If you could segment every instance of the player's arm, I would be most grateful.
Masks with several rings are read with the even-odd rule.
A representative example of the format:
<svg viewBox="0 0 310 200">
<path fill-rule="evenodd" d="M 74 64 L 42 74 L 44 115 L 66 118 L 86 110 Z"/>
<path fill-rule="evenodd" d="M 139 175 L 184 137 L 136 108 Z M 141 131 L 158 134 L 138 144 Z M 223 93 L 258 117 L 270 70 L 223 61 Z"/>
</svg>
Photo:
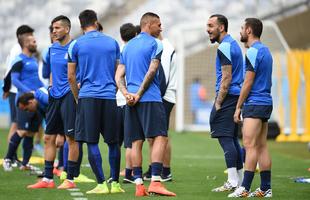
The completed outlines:
<svg viewBox="0 0 310 200">
<path fill-rule="evenodd" d="M 127 88 L 126 89 L 125 73 L 125 66 L 123 64 L 119 64 L 116 69 L 115 78 L 116 83 L 118 88 L 122 93 L 125 97 L 128 93 Z"/>
<path fill-rule="evenodd" d="M 76 63 L 70 62 L 68 62 L 68 79 L 72 93 L 77 104 L 78 100 L 78 87 L 76 77 Z"/>
<path fill-rule="evenodd" d="M 14 64 L 13 64 L 11 72 L 11 77 L 13 85 L 20 91 L 23 93 L 30 92 L 31 90 L 31 89 L 24 85 L 20 80 L 20 74 L 22 70 L 23 65 L 22 61 L 19 61 Z"/>
<path fill-rule="evenodd" d="M 228 93 L 229 88 L 231 83 L 232 77 L 232 65 L 224 65 L 221 67 L 222 73 L 222 77 L 220 87 L 216 100 L 215 104 L 216 108 L 216 110 L 220 109 L 223 102 L 225 98 Z"/>
</svg>

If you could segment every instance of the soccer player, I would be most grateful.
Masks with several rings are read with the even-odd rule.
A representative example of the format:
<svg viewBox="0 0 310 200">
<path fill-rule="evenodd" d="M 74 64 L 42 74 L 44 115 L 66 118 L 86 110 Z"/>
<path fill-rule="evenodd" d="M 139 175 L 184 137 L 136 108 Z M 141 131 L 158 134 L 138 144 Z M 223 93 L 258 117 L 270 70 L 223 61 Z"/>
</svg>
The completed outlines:
<svg viewBox="0 0 310 200">
<path fill-rule="evenodd" d="M 18 98 L 16 103 L 19 109 L 29 112 L 34 112 L 38 111 L 43 115 L 41 116 L 45 116 L 47 105 L 48 107 L 48 91 L 43 87 L 42 87 L 33 92 L 25 93 Z"/>
<path fill-rule="evenodd" d="M 118 143 L 118 136 L 116 133 L 116 111 L 117 107 L 115 98 L 116 94 L 116 84 L 114 79 L 116 66 L 119 62 L 120 50 L 117 42 L 112 38 L 98 31 L 97 20 L 97 14 L 92 10 L 84 10 L 79 15 L 80 24 L 83 31 L 84 35 L 72 42 L 69 48 L 68 76 L 72 92 L 78 105 L 77 111 L 79 123 L 77 123 L 76 140 L 87 143 L 88 151 L 88 158 L 93 171 L 96 176 L 98 184 L 95 188 L 87 192 L 87 194 L 99 193 L 106 194 L 110 192 L 105 179 L 102 167 L 102 160 L 98 145 L 100 134 L 103 135 L 105 141 L 108 145 L 109 149 L 112 181 L 111 186 L 111 193 L 117 193 L 124 192 L 119 183 L 120 157 L 120 147 Z M 80 90 L 78 90 L 76 79 L 76 68 L 79 68 L 80 76 Z"/>
<path fill-rule="evenodd" d="M 33 55 L 37 49 L 36 41 L 33 35 L 26 34 L 19 37 L 18 41 L 22 49 L 22 53 L 17 56 L 12 65 L 11 74 L 12 83 L 15 85 L 18 90 L 17 96 L 19 96 L 26 92 L 34 91 L 39 88 L 43 86 L 43 84 L 40 80 L 38 74 L 38 64 L 36 59 Z M 22 138 L 24 138 L 23 147 L 23 158 L 22 165 L 19 169 L 24 170 L 30 169 L 28 163 L 32 153 L 33 145 L 33 136 L 38 130 L 42 120 L 42 116 L 38 113 L 31 113 L 23 111 L 24 110 L 17 109 L 17 120 L 18 128 L 16 132 L 11 137 L 6 157 L 3 164 L 4 168 L 10 168 L 13 157 L 17 150 Z"/>
<path fill-rule="evenodd" d="M 161 33 L 158 38 L 162 42 L 163 46 L 163 51 L 161 56 L 161 60 L 159 68 L 159 77 L 161 94 L 163 102 L 165 109 L 166 116 L 167 132 L 169 128 L 170 114 L 176 102 L 176 91 L 177 87 L 176 68 L 176 56 L 174 48 L 168 39 L 162 37 Z M 163 164 L 163 168 L 161 176 L 161 182 L 172 181 L 172 176 L 170 167 L 171 157 L 171 145 L 169 137 L 168 142 L 164 155 Z M 148 171 L 144 174 L 143 179 L 146 180 L 151 180 L 151 165 L 149 165 Z M 152 148 L 153 142 L 152 139 L 149 142 L 151 150 Z"/>
<path fill-rule="evenodd" d="M 241 43 L 242 41 L 247 49 L 245 60 L 245 65 L 246 71 L 245 78 L 238 101 L 234 117 L 235 122 L 240 122 L 240 115 L 242 110 L 243 124 L 243 144 L 246 150 L 244 178 L 241 186 L 235 190 L 235 192 L 227 196 L 230 197 L 272 197 L 271 180 L 271 158 L 267 146 L 268 120 L 272 112 L 272 99 L 271 95 L 272 75 L 272 65 L 273 61 L 272 56 L 268 48 L 259 41 L 263 30 L 263 24 L 259 19 L 253 18 L 247 18 L 241 28 Z M 260 187 L 250 194 L 250 189 L 257 163 L 259 164 L 261 181 Z"/>
<path fill-rule="evenodd" d="M 137 36 L 129 41 L 123 50 L 121 58 L 121 63 L 118 67 L 115 77 L 119 88 L 125 97 L 127 102 L 125 110 L 125 134 L 129 136 L 132 142 L 132 156 L 133 170 L 136 186 L 136 196 L 147 196 L 148 192 L 155 193 L 167 196 L 177 196 L 172 192 L 168 191 L 160 182 L 160 177 L 163 165 L 163 157 L 167 142 L 167 127 L 165 117 L 165 112 L 160 92 L 157 72 L 162 51 L 162 43 L 154 37 L 158 37 L 161 31 L 161 24 L 159 16 L 154 13 L 148 12 L 143 15 L 140 21 L 141 33 Z M 143 184 L 142 173 L 142 148 L 145 138 L 153 138 L 153 146 L 151 158 L 152 174 L 152 180 L 147 192 Z M 126 82 L 125 80 L 126 73 Z"/>
<path fill-rule="evenodd" d="M 12 83 L 11 80 L 11 75 L 12 63 L 15 59 L 22 51 L 21 47 L 17 42 L 12 48 L 6 60 L 6 65 L 7 69 L 4 77 L 3 94 L 3 99 L 9 98 L 10 114 L 10 116 L 11 124 L 8 136 L 8 144 L 10 141 L 10 139 L 12 135 L 16 132 L 17 128 L 16 104 L 15 104 L 17 89 Z M 18 27 L 16 31 L 16 35 L 17 39 L 21 37 L 22 36 L 29 35 L 33 35 L 34 29 L 27 25 L 22 25 Z M 20 160 L 19 162 L 15 153 L 12 160 L 13 164 L 16 163 L 20 164 Z"/>
<path fill-rule="evenodd" d="M 219 42 L 219 45 L 217 50 L 216 65 L 216 98 L 210 116 L 211 138 L 217 138 L 223 150 L 228 174 L 228 178 L 224 185 L 213 189 L 212 191 L 216 192 L 231 191 L 235 189 L 242 180 L 242 168 L 243 168 L 241 152 L 241 148 L 238 141 L 238 125 L 234 122 L 233 117 L 240 92 L 241 86 L 243 79 L 243 58 L 241 50 L 237 42 L 227 33 L 228 29 L 228 21 L 226 17 L 220 14 L 216 14 L 209 17 L 207 24 L 207 30 L 211 43 Z"/>
</svg>

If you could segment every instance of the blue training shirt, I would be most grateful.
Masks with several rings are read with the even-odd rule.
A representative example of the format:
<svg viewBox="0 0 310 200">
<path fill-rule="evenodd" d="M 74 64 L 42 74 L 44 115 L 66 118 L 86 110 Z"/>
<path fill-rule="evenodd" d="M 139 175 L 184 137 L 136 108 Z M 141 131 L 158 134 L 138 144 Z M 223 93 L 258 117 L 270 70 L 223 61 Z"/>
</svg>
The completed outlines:
<svg viewBox="0 0 310 200">
<path fill-rule="evenodd" d="M 37 89 L 34 94 L 35 99 L 39 102 L 39 107 L 45 114 L 48 104 L 48 92 L 46 88 L 42 87 L 38 89 Z"/>
<path fill-rule="evenodd" d="M 246 55 L 245 60 L 246 71 L 251 71 L 255 72 L 255 78 L 251 90 L 245 103 L 245 105 L 272 105 L 271 89 L 272 83 L 272 67 L 273 61 L 272 56 L 268 48 L 260 42 L 257 41 L 248 49 Z"/>
<path fill-rule="evenodd" d="M 129 41 L 125 46 L 122 53 L 120 63 L 125 65 L 126 75 L 127 88 L 128 92 L 132 93 L 136 93 L 139 89 L 149 68 L 152 59 L 156 59 L 160 60 L 161 54 L 163 49 L 162 44 L 160 40 L 156 39 L 147 33 L 142 31 L 139 35 Z M 149 86 L 149 87 L 141 97 L 140 102 L 162 102 L 162 99 L 160 90 L 158 72 Z"/>
<path fill-rule="evenodd" d="M 120 51 L 119 46 L 116 40 L 98 31 L 97 30 L 87 32 L 82 36 L 72 42 L 68 50 L 69 54 L 69 62 L 76 63 L 79 69 L 81 87 L 79 93 L 79 98 L 89 98 L 112 99 L 116 99 L 116 92 L 115 71 L 116 63 L 120 57 Z"/>
<path fill-rule="evenodd" d="M 20 96 L 22 94 L 27 92 L 34 91 L 39 88 L 43 86 L 43 83 L 40 81 L 38 73 L 38 64 L 36 58 L 32 56 L 33 57 L 28 57 L 28 56 L 22 53 L 21 54 L 17 56 L 15 60 L 12 62 L 12 66 L 11 75 L 12 83 L 16 86 L 18 90 L 18 95 L 16 96 Z"/>
<path fill-rule="evenodd" d="M 49 48 L 52 46 L 50 45 L 49 47 L 45 48 L 42 52 L 42 57 L 43 65 L 42 74 L 43 78 L 48 79 L 50 78 L 50 75 L 51 71 L 50 66 L 47 62 L 47 61 L 49 54 Z"/>
<path fill-rule="evenodd" d="M 51 47 L 50 46 L 49 51 L 47 55 L 47 65 L 50 66 L 51 71 L 52 75 L 52 86 L 50 90 L 49 89 L 50 95 L 54 98 L 60 98 L 66 95 L 70 90 L 70 85 L 68 81 L 68 69 L 67 65 L 68 61 L 68 51 L 69 47 L 72 42 L 72 41 L 67 44 L 63 46 L 58 42 L 53 43 Z M 77 76 L 77 81 L 78 79 L 78 74 Z M 77 71 L 78 73 L 78 68 Z"/>
<path fill-rule="evenodd" d="M 217 51 L 216 64 L 216 94 L 219 91 L 222 78 L 222 72 L 221 67 L 224 65 L 231 65 L 232 67 L 232 78 L 230 86 L 228 92 L 228 94 L 235 95 L 239 95 L 240 93 L 241 87 L 243 80 L 243 58 L 241 49 L 236 41 L 235 41 L 228 33 L 223 39 L 219 46 Z"/>
</svg>

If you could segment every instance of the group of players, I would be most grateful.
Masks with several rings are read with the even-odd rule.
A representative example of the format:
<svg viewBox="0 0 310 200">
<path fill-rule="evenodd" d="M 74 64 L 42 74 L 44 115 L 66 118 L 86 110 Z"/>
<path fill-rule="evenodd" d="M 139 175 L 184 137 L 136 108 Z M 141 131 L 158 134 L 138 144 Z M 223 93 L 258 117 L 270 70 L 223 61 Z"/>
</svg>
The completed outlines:
<svg viewBox="0 0 310 200">
<path fill-rule="evenodd" d="M 57 134 L 65 134 L 68 145 L 68 157 L 65 169 L 67 177 L 57 189 L 66 189 L 75 188 L 74 178 L 79 176 L 82 157 L 82 143 L 87 144 L 89 162 L 97 181 L 97 187 L 85 193 L 92 194 L 101 194 L 125 192 L 119 183 L 120 165 L 120 147 L 123 139 L 126 150 L 126 166 L 125 179 L 136 184 L 135 196 L 146 196 L 152 193 L 168 196 L 177 196 L 172 192 L 167 190 L 161 182 L 171 180 L 170 163 L 171 151 L 167 133 L 170 113 L 175 103 L 176 84 L 175 51 L 169 42 L 161 37 L 161 21 L 157 14 L 149 12 L 142 16 L 140 22 L 141 34 L 133 24 L 126 24 L 121 27 L 121 36 L 125 43 L 121 53 L 116 40 L 102 33 L 95 11 L 85 10 L 79 14 L 80 24 L 84 34 L 73 41 L 70 36 L 71 23 L 67 17 L 62 15 L 53 19 L 51 23 L 52 35 L 56 41 L 49 48 L 46 59 L 46 65 L 50 72 L 50 86 L 47 93 L 41 88 L 43 84 L 39 80 L 37 63 L 33 55 L 36 49 L 35 39 L 32 34 L 19 35 L 18 40 L 23 52 L 12 63 L 11 75 L 12 83 L 18 88 L 17 113 L 18 130 L 11 137 L 4 165 L 6 169 L 11 163 L 22 138 L 30 137 L 36 132 L 40 122 L 40 110 L 46 113 L 46 122 L 44 156 L 45 162 L 44 177 L 38 182 L 27 187 L 32 189 L 41 188 L 54 188 L 53 169 L 56 152 Z M 246 18 L 241 30 L 241 40 L 248 49 L 244 60 L 239 44 L 228 34 L 228 19 L 222 15 L 212 15 L 208 20 L 207 29 L 211 42 L 219 42 L 216 61 L 216 98 L 210 117 L 211 136 L 218 139 L 223 150 L 228 172 L 228 179 L 223 186 L 214 189 L 213 192 L 234 191 L 227 197 L 272 197 L 271 182 L 271 160 L 266 146 L 267 122 L 272 111 L 271 84 L 272 58 L 268 48 L 259 41 L 263 28 L 262 22 L 255 18 Z M 102 160 L 98 145 L 101 134 L 109 149 L 109 156 L 111 183 L 111 189 L 109 189 L 102 169 Z M 150 168 L 143 178 L 142 171 L 142 146 L 146 138 L 149 142 L 150 150 Z M 241 111 L 243 116 L 243 143 L 246 153 L 244 173 L 240 146 L 237 137 Z M 261 187 L 250 194 L 250 188 L 257 162 L 259 163 L 261 178 Z M 145 179 L 152 179 L 147 190 L 144 185 Z M 27 165 L 32 151 L 26 159 L 23 165 Z"/>
</svg>

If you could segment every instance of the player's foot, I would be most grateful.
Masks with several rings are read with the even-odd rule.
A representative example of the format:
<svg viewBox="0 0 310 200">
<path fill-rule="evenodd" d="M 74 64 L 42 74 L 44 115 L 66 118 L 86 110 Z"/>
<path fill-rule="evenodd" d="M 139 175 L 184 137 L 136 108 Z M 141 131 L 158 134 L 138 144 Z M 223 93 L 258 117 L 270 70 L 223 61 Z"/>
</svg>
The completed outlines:
<svg viewBox="0 0 310 200">
<path fill-rule="evenodd" d="M 22 171 L 30 171 L 31 169 L 32 168 L 28 165 L 21 165 L 19 169 Z"/>
<path fill-rule="evenodd" d="M 149 194 L 146 189 L 144 185 L 136 185 L 136 189 L 135 196 L 137 197 L 148 196 Z"/>
<path fill-rule="evenodd" d="M 64 171 L 62 171 L 60 176 L 60 180 L 63 181 L 67 178 L 67 173 Z"/>
<path fill-rule="evenodd" d="M 64 170 L 57 169 L 55 166 L 53 169 L 53 174 L 57 176 L 58 177 L 60 177 L 63 171 Z"/>
<path fill-rule="evenodd" d="M 4 159 L 3 162 L 3 167 L 4 171 L 8 172 L 13 170 L 12 165 L 12 161 L 9 159 Z"/>
<path fill-rule="evenodd" d="M 233 198 L 245 198 L 249 196 L 249 191 L 247 191 L 244 187 L 240 186 L 241 187 L 236 188 L 236 190 L 232 193 L 228 195 L 228 197 Z"/>
<path fill-rule="evenodd" d="M 159 181 L 164 182 L 171 182 L 172 180 L 172 174 L 171 173 L 168 175 L 167 176 L 162 174 L 161 176 L 161 180 Z"/>
<path fill-rule="evenodd" d="M 116 182 L 117 181 L 113 181 L 111 184 L 111 193 L 123 193 L 126 191 L 122 189 L 120 183 Z"/>
<path fill-rule="evenodd" d="M 264 197 L 269 198 L 267 197 L 272 197 L 272 189 L 268 189 L 267 191 L 263 191 L 259 188 L 257 188 L 254 192 L 250 193 L 248 197 Z"/>
<path fill-rule="evenodd" d="M 107 183 L 111 184 L 113 180 L 113 178 L 111 176 L 108 180 L 107 178 Z"/>
<path fill-rule="evenodd" d="M 109 191 L 106 181 L 101 184 L 97 184 L 97 186 L 93 189 L 89 191 L 86 192 L 86 194 L 108 194 L 109 192 Z"/>
<path fill-rule="evenodd" d="M 224 183 L 224 185 L 216 188 L 212 189 L 212 192 L 220 192 L 233 191 L 237 188 L 233 186 L 232 185 L 231 183 L 227 181 L 227 182 Z"/>
<path fill-rule="evenodd" d="M 16 159 L 12 161 L 12 167 L 17 168 L 18 167 L 19 168 L 22 164 L 22 162 L 20 160 Z"/>
<path fill-rule="evenodd" d="M 149 170 L 143 174 L 143 180 L 146 181 L 151 181 L 152 176 L 150 171 Z"/>
<path fill-rule="evenodd" d="M 56 188 L 61 189 L 69 189 L 76 188 L 76 186 L 74 182 L 67 179 L 65 179 L 63 183 Z"/>
<path fill-rule="evenodd" d="M 170 196 L 176 196 L 176 194 L 167 190 L 162 184 L 163 183 L 159 182 L 152 181 L 150 185 L 149 184 L 148 193 L 149 191 L 150 195 L 154 195 L 155 193 L 155 195 Z"/>
<path fill-rule="evenodd" d="M 123 179 L 123 183 L 126 184 L 132 183 L 135 184 L 134 179 L 134 177 L 132 176 L 128 176 L 130 177 L 126 177 Z"/>
<path fill-rule="evenodd" d="M 79 176 L 74 178 L 74 182 L 77 183 L 88 183 L 95 182 L 95 180 L 89 178 L 85 175 L 81 174 L 79 174 Z"/>
<path fill-rule="evenodd" d="M 55 186 L 54 181 L 47 182 L 47 181 L 40 180 L 40 181 L 37 182 L 37 183 L 30 185 L 27 186 L 28 189 L 34 189 L 49 188 L 55 188 Z"/>
</svg>

